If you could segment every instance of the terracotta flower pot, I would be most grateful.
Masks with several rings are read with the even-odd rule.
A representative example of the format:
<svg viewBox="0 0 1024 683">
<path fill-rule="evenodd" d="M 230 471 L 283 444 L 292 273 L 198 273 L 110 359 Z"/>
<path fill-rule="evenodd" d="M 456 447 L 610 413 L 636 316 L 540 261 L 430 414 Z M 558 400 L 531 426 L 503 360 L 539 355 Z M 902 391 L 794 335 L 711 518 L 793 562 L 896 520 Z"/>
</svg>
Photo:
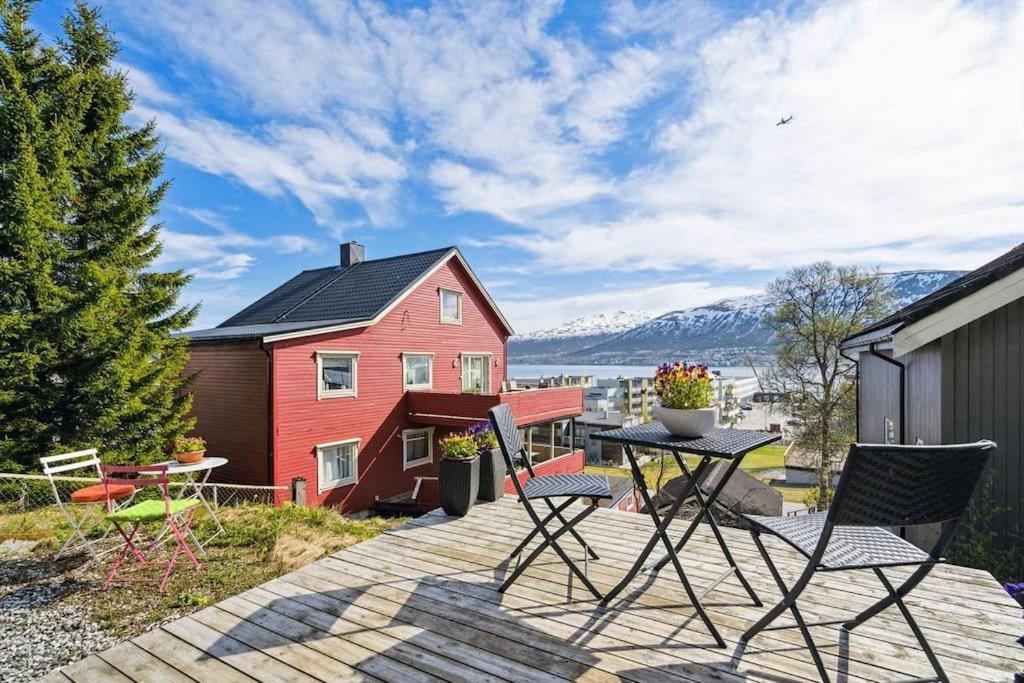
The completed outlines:
<svg viewBox="0 0 1024 683">
<path fill-rule="evenodd" d="M 172 455 L 179 464 L 194 464 L 200 462 L 205 456 L 205 448 L 204 450 L 188 452 L 177 452 Z"/>
<path fill-rule="evenodd" d="M 464 516 L 472 507 L 478 496 L 480 475 L 480 458 L 477 456 L 470 459 L 458 459 L 442 458 L 439 467 L 438 478 L 440 502 L 446 514 L 454 516 Z"/>
<path fill-rule="evenodd" d="M 717 408 L 713 407 L 698 409 L 674 409 L 659 407 L 657 413 L 657 417 L 670 433 L 676 436 L 688 438 L 700 437 L 714 429 L 717 421 Z"/>
</svg>

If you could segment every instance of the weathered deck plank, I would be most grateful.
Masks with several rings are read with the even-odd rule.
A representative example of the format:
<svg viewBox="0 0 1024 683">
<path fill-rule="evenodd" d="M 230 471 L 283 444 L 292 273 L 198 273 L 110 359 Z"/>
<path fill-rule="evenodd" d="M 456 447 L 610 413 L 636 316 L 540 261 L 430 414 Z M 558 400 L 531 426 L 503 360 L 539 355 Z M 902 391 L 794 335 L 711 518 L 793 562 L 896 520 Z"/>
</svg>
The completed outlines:
<svg viewBox="0 0 1024 683">
<path fill-rule="evenodd" d="M 544 554 L 504 595 L 495 590 L 509 569 L 508 553 L 532 526 L 513 498 L 477 507 L 465 518 L 453 519 L 434 513 L 116 647 L 56 671 L 49 680 L 224 681 L 523 681 L 608 683 L 612 681 L 816 681 L 818 676 L 797 630 L 765 631 L 743 648 L 737 636 L 767 609 L 755 607 L 735 580 L 724 581 L 704 602 L 729 647 L 716 648 L 688 603 L 670 566 L 655 575 L 641 574 L 613 604 L 601 609 L 552 552 Z M 970 681 L 1010 680 L 1024 665 L 1024 649 L 1013 641 L 1023 629 L 1019 609 L 987 573 L 946 565 L 937 569 L 907 601 L 952 679 Z M 827 667 L 841 681 L 888 681 L 932 675 L 930 667 L 902 619 L 893 609 L 849 634 L 834 626 L 814 629 Z M 602 559 L 588 562 L 588 576 L 603 591 L 616 584 L 649 537 L 653 526 L 646 516 L 600 509 L 579 527 Z M 834 619 L 856 613 L 882 597 L 882 589 L 868 571 L 821 575 L 805 593 L 803 612 L 809 620 Z M 720 575 L 726 564 L 707 527 L 699 529 L 681 557 L 697 591 Z M 747 533 L 725 528 L 730 547 L 752 585 L 768 605 L 780 597 Z M 789 580 L 803 569 L 803 558 L 790 548 L 768 540 L 782 574 Z M 579 545 L 567 538 L 562 545 L 574 556 L 581 556 Z M 909 571 L 897 569 L 890 573 L 896 582 Z"/>
</svg>

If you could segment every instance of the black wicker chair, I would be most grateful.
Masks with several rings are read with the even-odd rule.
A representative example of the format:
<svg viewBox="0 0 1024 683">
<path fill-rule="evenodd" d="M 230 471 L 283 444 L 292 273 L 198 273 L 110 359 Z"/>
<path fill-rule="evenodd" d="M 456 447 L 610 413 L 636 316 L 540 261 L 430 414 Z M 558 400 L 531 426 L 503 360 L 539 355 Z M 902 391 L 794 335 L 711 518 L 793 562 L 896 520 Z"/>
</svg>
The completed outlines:
<svg viewBox="0 0 1024 683">
<path fill-rule="evenodd" d="M 791 517 L 742 516 L 752 525 L 752 537 L 784 598 L 740 637 L 744 643 L 762 630 L 800 628 L 823 682 L 829 678 L 808 627 L 841 624 L 850 631 L 894 604 L 898 607 L 920 644 L 941 682 L 949 680 L 902 599 L 939 563 L 995 446 L 990 440 L 970 444 L 940 446 L 852 445 L 828 512 Z M 816 572 L 836 571 L 871 568 L 889 595 L 851 619 L 810 623 L 805 622 L 795 602 Z M 774 534 L 808 558 L 808 565 L 792 588 L 787 587 L 761 541 L 761 533 Z M 943 523 L 940 535 L 930 552 L 925 552 L 882 527 L 899 527 Z M 919 566 L 897 589 L 882 572 L 883 567 Z M 795 625 L 768 626 L 787 609 L 793 613 Z"/>
<path fill-rule="evenodd" d="M 507 404 L 500 404 L 488 411 L 504 458 L 520 501 L 536 526 L 511 554 L 509 558 L 518 556 L 539 532 L 544 539 L 526 558 L 522 559 L 498 590 L 503 593 L 541 553 L 549 545 L 599 601 L 603 597 L 558 543 L 558 539 L 568 532 L 580 543 L 589 557 L 596 560 L 598 556 L 574 528 L 579 523 L 595 510 L 600 499 L 611 499 L 610 487 L 604 478 L 583 474 L 549 475 L 538 476 L 534 472 L 522 442 L 513 416 Z M 568 507 L 581 498 L 591 499 L 589 504 L 568 522 L 562 514 Z M 545 502 L 550 511 L 542 520 L 531 501 L 540 499 Z M 525 485 L 520 482 L 516 466 L 521 463 L 529 474 Z M 555 519 L 561 523 L 561 527 L 551 532 L 546 525 Z M 567 498 L 556 507 L 551 498 Z"/>
</svg>

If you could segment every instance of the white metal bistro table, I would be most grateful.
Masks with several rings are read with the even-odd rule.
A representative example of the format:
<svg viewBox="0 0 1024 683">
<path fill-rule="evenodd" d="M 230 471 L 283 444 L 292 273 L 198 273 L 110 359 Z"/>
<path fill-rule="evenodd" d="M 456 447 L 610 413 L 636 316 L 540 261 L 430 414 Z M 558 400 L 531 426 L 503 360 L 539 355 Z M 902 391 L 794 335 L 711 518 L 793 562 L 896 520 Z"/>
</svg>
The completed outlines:
<svg viewBox="0 0 1024 683">
<path fill-rule="evenodd" d="M 627 586 L 641 570 L 658 570 L 671 561 L 694 608 L 719 647 L 725 647 L 725 642 L 705 611 L 700 601 L 723 580 L 734 574 L 757 607 L 762 604 L 730 553 L 711 510 L 717 498 L 748 452 L 779 440 L 781 435 L 762 431 L 730 429 L 715 429 L 701 437 L 685 438 L 672 435 L 660 422 L 651 423 L 596 433 L 591 438 L 621 445 L 629 461 L 634 480 L 656 528 L 650 539 L 625 577 L 601 601 L 605 605 Z M 673 503 L 665 515 L 660 517 L 650 497 L 644 476 L 633 451 L 634 446 L 658 450 L 670 452 L 689 480 L 686 488 Z M 705 517 L 728 564 L 728 569 L 699 595 L 695 593 L 677 556 Z M 697 500 L 699 511 L 679 541 L 674 545 L 668 534 L 668 528 L 682 504 L 692 496 Z M 713 458 L 730 460 L 729 467 L 711 492 L 706 497 L 701 489 L 702 476 Z M 643 565 L 660 540 L 665 545 L 666 555 L 648 567 Z M 691 472 L 683 457 L 683 453 L 701 456 L 698 466 Z"/>
<path fill-rule="evenodd" d="M 206 457 L 196 463 L 182 464 L 173 459 L 159 464 L 167 467 L 168 476 L 183 475 L 184 480 L 176 497 L 180 499 L 189 498 L 194 498 L 198 500 L 210 516 L 217 530 L 202 542 L 195 538 L 195 542 L 202 547 L 224 530 L 214 510 L 203 494 L 203 488 L 215 468 L 220 467 L 228 463 L 228 459 L 223 457 Z"/>
</svg>

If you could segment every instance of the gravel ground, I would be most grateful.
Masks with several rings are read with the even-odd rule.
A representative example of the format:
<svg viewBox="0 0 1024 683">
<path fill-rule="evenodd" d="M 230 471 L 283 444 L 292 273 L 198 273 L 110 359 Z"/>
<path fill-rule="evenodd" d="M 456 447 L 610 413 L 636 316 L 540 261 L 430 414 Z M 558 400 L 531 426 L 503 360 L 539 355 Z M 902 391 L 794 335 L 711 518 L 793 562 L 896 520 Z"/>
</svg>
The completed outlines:
<svg viewBox="0 0 1024 683">
<path fill-rule="evenodd" d="M 84 617 L 85 609 L 74 599 L 78 593 L 89 588 L 90 584 L 81 579 L 83 558 L 75 557 L 57 561 L 31 555 L 33 543 L 22 541 L 6 541 L 0 545 L 0 666 L 0 682 L 19 683 L 34 680 L 60 666 L 116 644 L 121 639 L 106 634 L 100 626 Z"/>
</svg>

